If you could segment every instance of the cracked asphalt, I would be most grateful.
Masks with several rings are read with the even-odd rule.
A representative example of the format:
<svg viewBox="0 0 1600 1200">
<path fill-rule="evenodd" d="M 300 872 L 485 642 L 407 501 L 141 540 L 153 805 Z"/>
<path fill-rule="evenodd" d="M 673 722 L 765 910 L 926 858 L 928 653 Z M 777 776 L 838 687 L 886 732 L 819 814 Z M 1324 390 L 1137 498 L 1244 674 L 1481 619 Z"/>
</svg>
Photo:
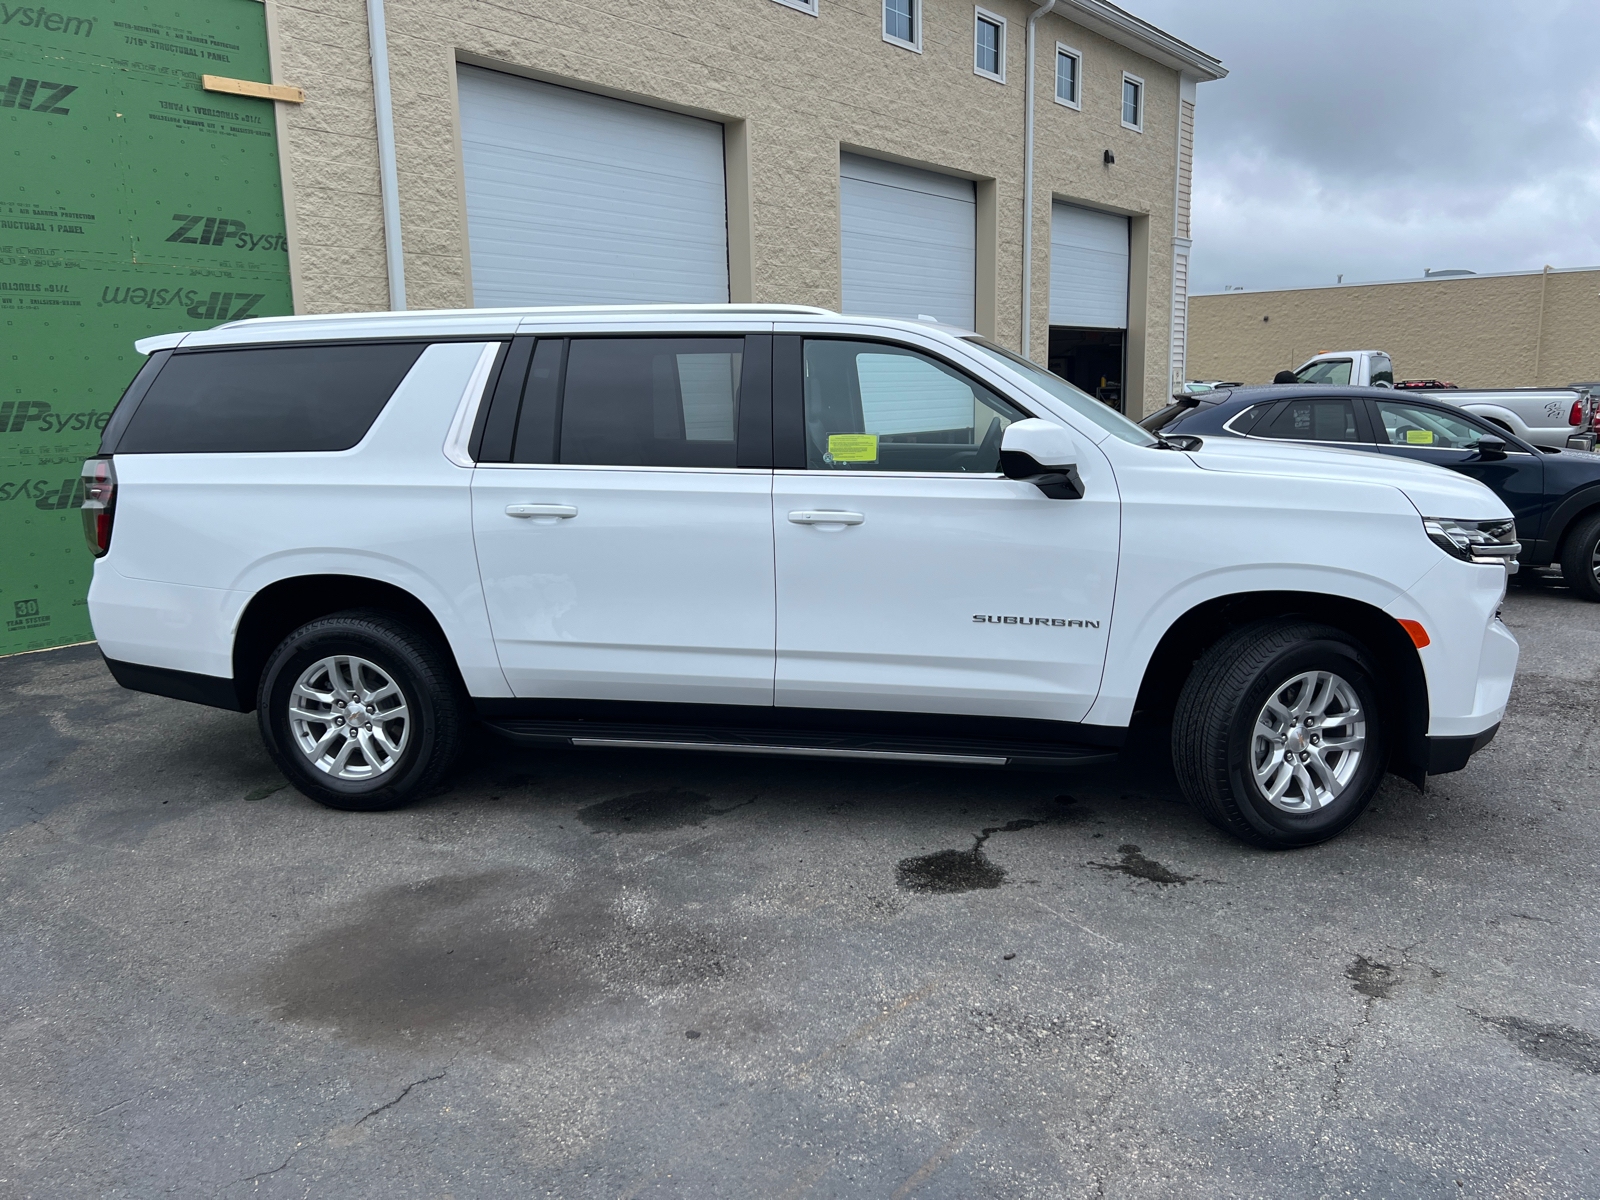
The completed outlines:
<svg viewBox="0 0 1600 1200">
<path fill-rule="evenodd" d="M 397 814 L 345 814 L 320 808 L 283 785 L 259 747 L 253 718 L 120 691 L 88 646 L 0 660 L 0 1197 L 773 1197 L 1571 1197 L 1600 1195 L 1600 950 L 1596 933 L 1600 808 L 1593 782 L 1600 609 L 1533 580 L 1513 588 L 1505 615 L 1523 643 L 1523 669 L 1500 737 L 1462 773 L 1433 779 L 1425 795 L 1392 777 L 1356 828 L 1322 848 L 1273 855 L 1232 843 L 1185 808 L 1169 775 L 1145 761 L 1052 775 L 605 751 L 533 752 L 476 744 L 448 792 Z"/>
</svg>

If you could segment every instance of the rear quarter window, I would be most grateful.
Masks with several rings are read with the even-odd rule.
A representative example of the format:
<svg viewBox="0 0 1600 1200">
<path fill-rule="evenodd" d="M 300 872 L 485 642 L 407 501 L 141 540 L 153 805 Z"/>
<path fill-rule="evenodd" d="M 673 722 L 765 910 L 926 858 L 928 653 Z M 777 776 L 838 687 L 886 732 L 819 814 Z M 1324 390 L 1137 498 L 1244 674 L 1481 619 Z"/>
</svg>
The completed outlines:
<svg viewBox="0 0 1600 1200">
<path fill-rule="evenodd" d="M 161 370 L 133 412 L 115 448 L 116 453 L 224 453 L 333 451 L 349 449 L 362 439 L 426 346 L 419 343 L 359 344 L 329 343 L 320 345 L 176 352 Z"/>
</svg>

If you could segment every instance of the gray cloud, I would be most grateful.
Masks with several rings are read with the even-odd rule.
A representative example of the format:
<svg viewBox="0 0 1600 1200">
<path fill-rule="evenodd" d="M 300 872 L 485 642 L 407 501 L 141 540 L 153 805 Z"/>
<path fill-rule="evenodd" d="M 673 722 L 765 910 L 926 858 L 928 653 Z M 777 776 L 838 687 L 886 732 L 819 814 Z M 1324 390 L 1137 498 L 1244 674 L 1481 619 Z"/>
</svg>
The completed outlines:
<svg viewBox="0 0 1600 1200">
<path fill-rule="evenodd" d="M 1492 271 L 1600 265 L 1600 5 L 1595 2 L 1448 0 L 1131 0 L 1132 11 L 1222 59 L 1232 74 L 1199 88 L 1192 285 L 1194 292 L 1295 286 L 1420 276 L 1427 267 Z"/>
</svg>

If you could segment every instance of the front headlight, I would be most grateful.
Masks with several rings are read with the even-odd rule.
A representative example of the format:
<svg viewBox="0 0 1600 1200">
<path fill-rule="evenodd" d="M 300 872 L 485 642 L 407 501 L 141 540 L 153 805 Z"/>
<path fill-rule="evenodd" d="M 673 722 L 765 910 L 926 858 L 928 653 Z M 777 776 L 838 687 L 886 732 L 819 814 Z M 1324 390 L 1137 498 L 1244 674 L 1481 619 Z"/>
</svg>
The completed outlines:
<svg viewBox="0 0 1600 1200">
<path fill-rule="evenodd" d="M 1510 519 L 1476 521 L 1441 518 L 1424 518 L 1424 528 L 1429 538 L 1445 552 L 1463 561 L 1485 564 L 1506 565 L 1515 560 L 1519 550 L 1514 521 Z"/>
</svg>

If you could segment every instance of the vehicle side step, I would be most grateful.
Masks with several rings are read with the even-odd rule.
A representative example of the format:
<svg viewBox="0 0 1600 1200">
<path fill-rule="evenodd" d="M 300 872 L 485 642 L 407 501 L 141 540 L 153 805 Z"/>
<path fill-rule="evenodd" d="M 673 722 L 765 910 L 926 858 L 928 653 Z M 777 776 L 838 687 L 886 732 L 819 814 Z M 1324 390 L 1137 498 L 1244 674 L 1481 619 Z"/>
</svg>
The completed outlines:
<svg viewBox="0 0 1600 1200">
<path fill-rule="evenodd" d="M 586 721 L 555 721 L 503 718 L 485 721 L 489 728 L 511 740 L 526 744 L 563 744 L 581 747 L 690 750 L 704 752 L 849 759 L 862 759 L 983 766 L 1052 767 L 1080 766 L 1116 761 L 1118 751 L 1101 746 L 1084 746 L 1062 743 L 1017 743 L 909 735 L 867 736 L 802 731 L 615 725 Z"/>
</svg>

